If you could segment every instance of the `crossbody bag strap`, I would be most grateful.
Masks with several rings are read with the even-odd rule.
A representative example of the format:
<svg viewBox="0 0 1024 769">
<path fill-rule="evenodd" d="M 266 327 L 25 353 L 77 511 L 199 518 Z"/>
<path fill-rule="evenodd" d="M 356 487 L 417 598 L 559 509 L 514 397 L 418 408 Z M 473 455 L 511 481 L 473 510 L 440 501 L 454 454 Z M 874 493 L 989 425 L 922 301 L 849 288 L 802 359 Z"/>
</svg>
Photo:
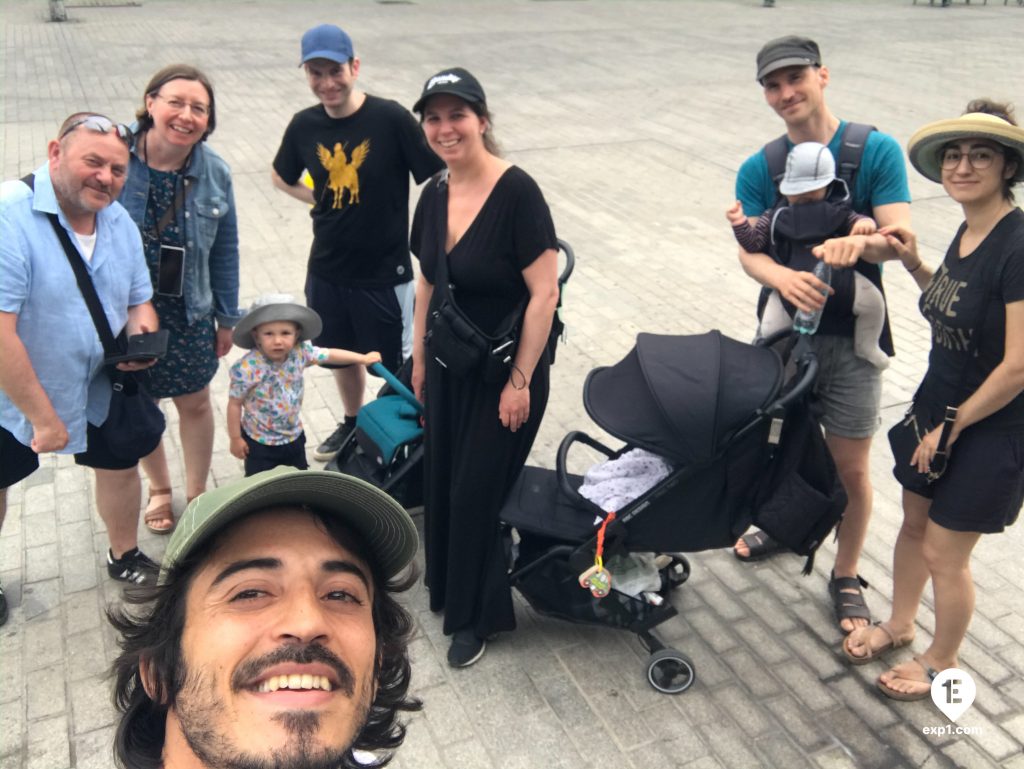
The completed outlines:
<svg viewBox="0 0 1024 769">
<path fill-rule="evenodd" d="M 106 356 L 110 357 L 118 354 L 120 350 L 113 334 L 99 298 L 82 258 L 79 252 L 72 242 L 66 230 L 62 227 L 56 214 L 46 213 L 48 218 L 62 246 L 76 278 L 77 283 L 97 331 Z M 21 180 L 34 191 L 34 173 Z"/>
</svg>

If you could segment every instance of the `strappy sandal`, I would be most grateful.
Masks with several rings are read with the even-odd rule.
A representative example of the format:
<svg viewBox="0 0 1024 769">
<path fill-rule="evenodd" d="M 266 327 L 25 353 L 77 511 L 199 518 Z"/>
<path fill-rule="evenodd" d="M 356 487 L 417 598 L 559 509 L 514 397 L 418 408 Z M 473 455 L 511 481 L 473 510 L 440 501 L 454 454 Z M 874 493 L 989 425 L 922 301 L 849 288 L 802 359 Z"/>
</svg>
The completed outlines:
<svg viewBox="0 0 1024 769">
<path fill-rule="evenodd" d="M 144 515 L 144 522 L 148 530 L 159 535 L 165 535 L 171 533 L 175 526 L 171 496 L 172 492 L 171 488 L 161 489 L 150 488 L 146 511 Z M 167 501 L 152 507 L 154 498 L 166 497 Z"/>
<path fill-rule="evenodd" d="M 935 669 L 930 666 L 919 656 L 915 656 L 913 660 L 924 672 L 928 681 L 922 681 L 917 679 L 905 678 L 900 676 L 901 679 L 929 685 L 925 691 L 921 692 L 902 692 L 891 688 L 879 678 L 876 683 L 878 688 L 889 698 L 902 701 L 914 701 L 926 699 L 931 696 L 931 690 L 930 685 L 939 673 Z"/>
<path fill-rule="evenodd" d="M 842 632 L 851 632 L 842 628 L 842 620 L 847 619 L 851 620 L 858 618 L 866 619 L 870 622 L 871 616 L 862 592 L 862 588 L 869 588 L 868 582 L 858 574 L 856 577 L 846 577 L 836 578 L 833 571 L 830 576 L 829 590 L 833 603 L 836 618 Z M 845 592 L 852 590 L 856 592 Z"/>
<path fill-rule="evenodd" d="M 907 645 L 913 641 L 914 636 L 898 637 L 888 622 L 876 622 L 871 625 L 854 630 L 844 638 L 842 645 L 843 653 L 852 665 L 864 665 L 878 658 L 889 651 L 900 648 Z M 869 643 L 870 635 L 876 627 L 882 630 L 889 639 L 880 646 L 873 649 Z M 851 648 L 854 635 L 858 635 L 859 641 L 862 637 L 867 653 L 863 655 L 854 654 Z"/>
<path fill-rule="evenodd" d="M 752 532 L 743 535 L 741 539 L 746 545 L 748 549 L 748 556 L 741 555 L 733 546 L 733 553 L 737 559 L 744 562 L 749 562 L 761 560 L 775 554 L 783 549 L 779 542 L 762 530 L 757 529 Z"/>
</svg>

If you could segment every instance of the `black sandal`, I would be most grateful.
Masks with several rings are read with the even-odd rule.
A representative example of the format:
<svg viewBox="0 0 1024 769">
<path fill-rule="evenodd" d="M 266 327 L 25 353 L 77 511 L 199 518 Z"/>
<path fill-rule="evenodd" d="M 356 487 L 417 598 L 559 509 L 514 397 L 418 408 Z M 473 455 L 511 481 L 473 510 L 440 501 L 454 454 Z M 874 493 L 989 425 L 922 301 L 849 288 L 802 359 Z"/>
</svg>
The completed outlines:
<svg viewBox="0 0 1024 769">
<path fill-rule="evenodd" d="M 733 553 L 738 560 L 748 562 L 761 560 L 783 550 L 782 545 L 761 529 L 756 529 L 752 532 L 742 535 L 741 539 L 747 546 L 749 555 L 742 555 L 733 548 Z"/>
<path fill-rule="evenodd" d="M 842 632 L 849 632 L 842 628 L 842 620 L 849 619 L 863 618 L 870 623 L 871 615 L 863 595 L 862 588 L 869 588 L 868 582 L 858 574 L 854 577 L 846 577 L 836 578 L 833 571 L 830 576 L 829 587 L 829 592 L 832 599 L 836 618 Z M 857 592 L 845 592 L 853 590 Z"/>
</svg>

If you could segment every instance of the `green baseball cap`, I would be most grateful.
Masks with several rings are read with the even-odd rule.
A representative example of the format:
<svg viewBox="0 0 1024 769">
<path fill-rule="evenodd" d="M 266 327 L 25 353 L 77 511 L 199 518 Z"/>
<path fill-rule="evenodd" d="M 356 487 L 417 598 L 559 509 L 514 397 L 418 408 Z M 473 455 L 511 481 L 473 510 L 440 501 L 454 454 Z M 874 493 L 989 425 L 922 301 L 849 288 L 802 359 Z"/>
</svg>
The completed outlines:
<svg viewBox="0 0 1024 769">
<path fill-rule="evenodd" d="M 418 536 L 414 524 L 406 510 L 389 495 L 366 481 L 339 472 L 303 470 L 278 467 L 205 492 L 189 504 L 173 532 L 162 562 L 159 583 L 164 583 L 170 570 L 197 547 L 233 521 L 249 513 L 272 507 L 309 506 L 335 518 L 347 525 L 362 541 L 368 553 L 386 579 L 392 578 L 409 564 L 417 552 Z"/>
</svg>

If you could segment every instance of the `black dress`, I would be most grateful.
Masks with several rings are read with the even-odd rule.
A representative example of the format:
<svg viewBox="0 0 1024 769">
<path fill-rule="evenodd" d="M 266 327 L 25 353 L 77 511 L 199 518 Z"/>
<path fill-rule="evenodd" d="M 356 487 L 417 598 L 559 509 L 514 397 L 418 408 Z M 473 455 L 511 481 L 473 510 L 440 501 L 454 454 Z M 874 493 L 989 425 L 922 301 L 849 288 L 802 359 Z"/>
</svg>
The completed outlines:
<svg viewBox="0 0 1024 769">
<path fill-rule="evenodd" d="M 480 638 L 516 627 L 498 514 L 532 447 L 547 403 L 549 387 L 549 361 L 545 352 L 536 366 L 530 385 L 530 413 L 527 422 L 515 433 L 502 426 L 497 412 L 504 383 L 487 384 L 474 377 L 455 378 L 428 356 L 426 362 L 425 481 L 425 527 L 426 577 L 432 611 L 444 611 L 444 633 L 470 629 Z M 547 250 L 558 248 L 550 212 L 536 183 L 522 169 L 512 166 L 499 179 L 482 209 L 447 257 L 451 282 L 457 286 L 460 307 L 483 329 L 493 331 L 528 293 L 521 272 Z M 425 186 L 414 215 L 411 243 L 426 279 L 433 284 L 437 273 L 440 243 L 441 201 L 436 178 Z M 440 291 L 434 291 L 431 308 L 439 302 Z"/>
</svg>

